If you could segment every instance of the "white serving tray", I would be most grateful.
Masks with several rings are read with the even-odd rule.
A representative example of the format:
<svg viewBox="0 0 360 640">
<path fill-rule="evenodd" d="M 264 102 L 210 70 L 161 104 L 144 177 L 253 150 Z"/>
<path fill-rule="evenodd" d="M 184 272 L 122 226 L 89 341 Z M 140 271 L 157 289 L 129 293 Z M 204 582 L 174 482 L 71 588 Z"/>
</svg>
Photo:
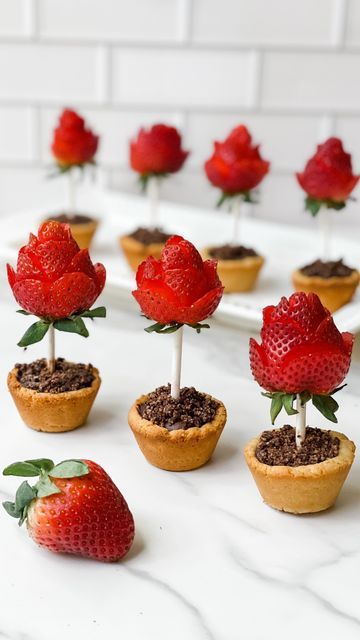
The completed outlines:
<svg viewBox="0 0 360 640">
<path fill-rule="evenodd" d="M 282 295 L 290 295 L 292 291 L 290 274 L 295 269 L 319 256 L 317 230 L 310 230 L 248 218 L 241 223 L 241 240 L 244 245 L 256 248 L 266 259 L 256 290 L 250 293 L 225 295 L 216 313 L 217 317 L 245 328 L 259 330 L 262 322 L 262 308 L 269 304 L 276 304 Z M 81 195 L 79 208 L 95 215 L 102 220 L 91 252 L 93 260 L 104 262 L 107 269 L 106 296 L 119 300 L 129 296 L 129 292 L 134 288 L 134 276 L 127 266 L 118 246 L 118 236 L 133 229 L 140 224 L 147 225 L 147 203 L 144 197 L 90 188 Z M 158 221 L 169 232 L 177 232 L 193 242 L 199 248 L 210 243 L 224 243 L 231 237 L 231 218 L 225 211 L 202 209 L 195 207 L 162 202 Z M 0 260 L 15 262 L 18 249 L 27 242 L 27 235 L 30 230 L 36 232 L 38 224 L 51 211 L 56 211 L 56 207 L 51 207 L 44 211 L 35 210 L 8 215 L 0 219 Z M 342 331 L 360 332 L 360 298 L 358 294 L 352 302 L 335 313 L 335 321 Z M 349 264 L 359 267 L 360 255 L 360 243 L 351 239 L 341 237 L 336 234 L 336 252 L 339 257 L 345 257 Z"/>
</svg>

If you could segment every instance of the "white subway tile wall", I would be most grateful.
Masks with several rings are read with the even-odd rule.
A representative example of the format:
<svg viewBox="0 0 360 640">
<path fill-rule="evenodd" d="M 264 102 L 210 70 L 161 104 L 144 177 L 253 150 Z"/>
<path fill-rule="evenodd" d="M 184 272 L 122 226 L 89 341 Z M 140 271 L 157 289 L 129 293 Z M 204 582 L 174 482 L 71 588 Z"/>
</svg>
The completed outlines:
<svg viewBox="0 0 360 640">
<path fill-rule="evenodd" d="M 301 169 L 318 142 L 333 134 L 340 135 L 353 156 L 354 170 L 360 171 L 360 0 L 217 0 L 0 0 L 0 214 L 27 207 L 40 207 L 63 196 L 62 180 L 45 180 L 51 158 L 49 151 L 51 133 L 61 108 L 66 105 L 78 109 L 102 138 L 98 159 L 110 187 L 136 191 L 136 178 L 128 168 L 128 142 L 142 124 L 147 125 L 161 121 L 175 124 L 183 131 L 185 147 L 193 151 L 184 171 L 166 181 L 164 196 L 175 201 L 213 206 L 218 194 L 207 182 L 202 169 L 204 161 L 211 153 L 213 140 L 223 138 L 235 124 L 245 123 L 261 146 L 264 157 L 272 162 L 271 173 L 264 181 L 254 215 L 297 224 L 311 224 L 310 217 L 303 213 L 303 195 L 294 178 L 294 172 Z M 355 201 L 341 216 L 346 228 L 360 227 L 360 206 Z"/>
</svg>

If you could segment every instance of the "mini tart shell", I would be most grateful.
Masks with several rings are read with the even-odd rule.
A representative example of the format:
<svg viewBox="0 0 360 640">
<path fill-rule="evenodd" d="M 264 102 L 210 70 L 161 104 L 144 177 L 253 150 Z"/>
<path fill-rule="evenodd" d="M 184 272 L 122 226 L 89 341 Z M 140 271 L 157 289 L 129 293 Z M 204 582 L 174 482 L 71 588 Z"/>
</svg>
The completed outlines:
<svg viewBox="0 0 360 640">
<path fill-rule="evenodd" d="M 136 272 L 138 267 L 147 257 L 152 256 L 156 259 L 160 259 L 161 253 L 165 245 L 165 242 L 157 243 L 145 244 L 128 235 L 119 237 L 119 244 L 131 269 Z"/>
<path fill-rule="evenodd" d="M 194 427 L 186 430 L 182 429 L 171 431 L 141 417 L 137 408 L 148 399 L 148 395 L 141 396 L 132 406 L 128 415 L 128 422 L 143 454 L 149 463 L 159 468 L 170 471 L 189 471 L 205 465 L 212 456 L 226 422 L 227 414 L 223 403 L 208 395 L 204 394 L 218 403 L 217 411 L 212 421 L 200 427 Z"/>
<path fill-rule="evenodd" d="M 342 433 L 330 431 L 331 435 L 339 438 L 340 442 L 339 454 L 335 457 L 316 464 L 304 465 L 295 467 L 285 466 L 272 466 L 261 463 L 257 458 L 255 453 L 260 437 L 255 438 L 248 443 L 244 450 L 245 459 L 256 483 L 259 491 L 265 503 L 276 509 L 295 514 L 313 513 L 325 510 L 334 504 L 353 463 L 355 452 L 355 444 Z"/>
<path fill-rule="evenodd" d="M 249 256 L 244 258 L 227 260 L 217 259 L 217 271 L 224 288 L 224 293 L 233 293 L 248 292 L 254 289 L 261 269 L 265 261 L 263 256 Z M 210 252 L 212 247 L 206 247 L 202 253 L 204 259 L 212 259 Z"/>
<path fill-rule="evenodd" d="M 27 426 L 35 430 L 52 433 L 71 431 L 83 425 L 86 421 L 100 386 L 101 380 L 98 369 L 93 368 L 94 379 L 91 386 L 74 391 L 58 393 L 40 392 L 22 386 L 17 378 L 17 369 L 15 368 L 8 374 L 7 385 L 20 415 Z"/>
<path fill-rule="evenodd" d="M 313 292 L 318 295 L 323 305 L 333 313 L 350 301 L 353 297 L 360 280 L 360 273 L 355 269 L 349 276 L 339 277 L 323 278 L 319 276 L 308 276 L 304 274 L 299 270 L 296 270 L 292 276 L 293 285 L 296 291 L 301 291 L 307 293 Z"/>
</svg>

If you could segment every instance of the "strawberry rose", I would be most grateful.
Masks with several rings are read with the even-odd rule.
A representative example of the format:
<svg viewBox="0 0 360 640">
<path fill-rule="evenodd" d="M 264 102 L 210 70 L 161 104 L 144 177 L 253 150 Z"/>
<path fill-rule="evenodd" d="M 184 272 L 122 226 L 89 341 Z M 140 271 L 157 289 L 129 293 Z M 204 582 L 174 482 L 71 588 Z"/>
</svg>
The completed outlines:
<svg viewBox="0 0 360 640">
<path fill-rule="evenodd" d="M 269 170 L 270 164 L 261 157 L 258 145 L 253 145 L 251 136 L 245 125 L 240 125 L 232 130 L 228 137 L 222 142 L 214 142 L 214 154 L 206 162 L 204 166 L 206 174 L 212 185 L 221 189 L 225 197 L 243 194 L 248 200 L 250 197 L 250 191 L 259 185 Z"/>
<path fill-rule="evenodd" d="M 162 176 L 170 173 L 174 173 L 180 170 L 189 154 L 189 152 L 182 149 L 182 143 L 181 136 L 175 127 L 168 126 L 164 124 L 157 124 L 148 129 L 141 128 L 138 133 L 136 138 L 130 142 L 130 164 L 132 169 L 144 177 L 155 176 Z"/>
<path fill-rule="evenodd" d="M 145 316 L 154 320 L 161 325 L 171 324 L 177 326 L 185 324 L 196 325 L 214 313 L 222 297 L 223 287 L 216 272 L 217 262 L 212 260 L 203 261 L 199 253 L 191 243 L 180 236 L 172 236 L 167 242 L 162 252 L 160 260 L 150 257 L 139 266 L 136 276 L 137 288 L 133 293 Z"/>
<path fill-rule="evenodd" d="M 28 244 L 20 249 L 17 264 L 17 272 L 8 264 L 8 279 L 15 298 L 23 310 L 38 317 L 52 321 L 65 318 L 88 310 L 99 296 L 104 287 L 106 275 L 104 266 L 100 263 L 93 265 L 87 249 L 80 250 L 71 234 L 69 225 L 52 221 L 41 224 L 37 237 L 31 234 Z"/>
<path fill-rule="evenodd" d="M 307 193 L 306 208 L 315 216 L 322 206 L 334 209 L 341 209 L 346 206 L 346 201 L 357 184 L 360 176 L 355 176 L 352 171 L 351 155 L 344 151 L 342 143 L 340 139 L 333 137 L 328 139 L 325 143 L 318 145 L 317 150 L 313 157 L 309 159 L 303 172 L 296 174 L 297 179 L 303 190 Z"/>
<path fill-rule="evenodd" d="M 60 116 L 59 123 L 54 132 L 51 150 L 56 161 L 62 172 L 69 170 L 74 166 L 82 166 L 88 163 L 93 163 L 98 146 L 99 141 L 99 137 L 86 127 L 85 120 L 74 111 L 69 109 L 65 109 Z"/>
<path fill-rule="evenodd" d="M 329 311 L 323 307 L 316 294 L 294 293 L 288 300 L 284 296 L 277 306 L 267 306 L 263 312 L 263 326 L 261 332 L 262 343 L 258 344 L 254 339 L 250 339 L 250 364 L 253 375 L 259 385 L 267 391 L 267 395 L 272 398 L 275 417 L 283 405 L 290 414 L 295 412 L 292 408 L 292 404 L 297 394 L 301 395 L 305 403 L 311 398 L 316 407 L 331 420 L 336 421 L 334 414 L 338 405 L 331 396 L 343 381 L 349 369 L 354 338 L 351 333 L 340 333 L 335 324 Z"/>
</svg>

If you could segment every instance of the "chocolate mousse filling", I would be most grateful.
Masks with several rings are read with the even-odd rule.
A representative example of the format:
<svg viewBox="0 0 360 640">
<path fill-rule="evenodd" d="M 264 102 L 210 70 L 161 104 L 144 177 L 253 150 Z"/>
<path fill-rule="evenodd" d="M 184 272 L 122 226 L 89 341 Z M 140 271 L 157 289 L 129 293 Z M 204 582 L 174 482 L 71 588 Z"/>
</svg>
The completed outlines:
<svg viewBox="0 0 360 640">
<path fill-rule="evenodd" d="M 149 394 L 146 401 L 138 406 L 138 411 L 141 417 L 159 426 L 164 427 L 170 431 L 183 429 L 185 430 L 194 427 L 201 427 L 205 424 L 213 420 L 219 406 L 218 402 L 198 391 L 193 387 L 185 387 L 180 390 L 180 398 L 177 400 L 171 397 L 170 392 L 170 384 L 159 387 Z"/>
<path fill-rule="evenodd" d="M 54 221 L 62 223 L 75 224 L 86 224 L 94 221 L 94 219 L 86 215 L 74 213 L 74 215 L 72 216 L 66 213 L 62 213 L 60 214 L 52 215 L 47 219 Z"/>
<path fill-rule="evenodd" d="M 164 243 L 170 238 L 172 234 L 168 234 L 164 232 L 161 228 L 156 227 L 152 228 L 139 227 L 133 232 L 128 236 L 145 245 L 149 245 L 155 243 Z"/>
<path fill-rule="evenodd" d="M 326 279 L 334 277 L 346 277 L 351 275 L 356 269 L 351 268 L 344 264 L 342 259 L 335 261 L 323 261 L 319 259 L 310 264 L 299 269 L 301 273 L 307 276 L 317 276 Z"/>
<path fill-rule="evenodd" d="M 55 363 L 55 369 L 53 373 L 50 372 L 45 359 L 40 359 L 30 363 L 15 365 L 17 379 L 22 386 L 38 392 L 59 393 L 74 391 L 91 386 L 94 379 L 93 368 L 91 364 L 86 365 L 84 364 L 67 362 L 62 358 L 58 358 Z"/>
<path fill-rule="evenodd" d="M 339 454 L 340 441 L 337 437 L 333 437 L 330 432 L 316 428 L 306 427 L 306 437 L 300 449 L 297 449 L 295 439 L 295 429 L 289 425 L 281 427 L 283 428 L 265 431 L 261 435 L 255 453 L 257 459 L 264 464 L 275 466 L 281 465 L 293 467 L 304 465 L 316 464 L 335 457 Z"/>
<path fill-rule="evenodd" d="M 227 260 L 239 260 L 249 257 L 254 257 L 259 255 L 253 249 L 238 245 L 225 244 L 221 246 L 215 247 L 210 247 L 209 252 L 210 257 L 214 259 Z"/>
</svg>

